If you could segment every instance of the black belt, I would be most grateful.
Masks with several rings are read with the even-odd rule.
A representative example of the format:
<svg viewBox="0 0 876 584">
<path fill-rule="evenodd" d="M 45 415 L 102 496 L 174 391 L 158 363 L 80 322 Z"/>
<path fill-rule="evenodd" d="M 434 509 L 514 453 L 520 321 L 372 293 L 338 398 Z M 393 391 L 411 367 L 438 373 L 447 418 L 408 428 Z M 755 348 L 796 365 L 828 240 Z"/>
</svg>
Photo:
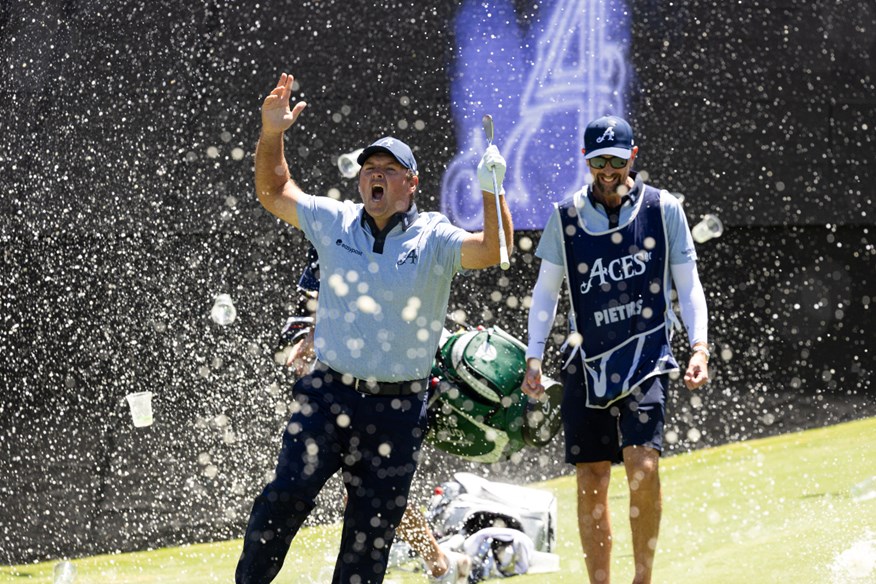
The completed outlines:
<svg viewBox="0 0 876 584">
<path fill-rule="evenodd" d="M 317 361 L 317 368 L 329 375 L 336 381 L 350 386 L 358 392 L 368 395 L 391 396 L 407 396 L 422 392 L 428 387 L 428 378 L 409 381 L 393 382 L 376 381 L 356 378 L 335 370 L 323 363 Z"/>
</svg>

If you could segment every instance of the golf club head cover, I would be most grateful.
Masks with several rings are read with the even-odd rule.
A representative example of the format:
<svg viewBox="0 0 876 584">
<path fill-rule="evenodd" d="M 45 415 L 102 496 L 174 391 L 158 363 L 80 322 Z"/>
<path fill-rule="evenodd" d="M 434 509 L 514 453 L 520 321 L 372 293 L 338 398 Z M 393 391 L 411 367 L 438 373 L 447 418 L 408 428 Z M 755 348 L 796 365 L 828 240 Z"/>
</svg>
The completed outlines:
<svg viewBox="0 0 876 584">
<path fill-rule="evenodd" d="M 499 190 L 499 194 L 504 195 L 505 193 L 502 185 L 506 170 L 506 162 L 495 145 L 490 145 L 485 152 L 477 167 L 477 173 L 481 190 L 489 193 L 494 194 L 493 173 L 494 169 Z"/>
</svg>

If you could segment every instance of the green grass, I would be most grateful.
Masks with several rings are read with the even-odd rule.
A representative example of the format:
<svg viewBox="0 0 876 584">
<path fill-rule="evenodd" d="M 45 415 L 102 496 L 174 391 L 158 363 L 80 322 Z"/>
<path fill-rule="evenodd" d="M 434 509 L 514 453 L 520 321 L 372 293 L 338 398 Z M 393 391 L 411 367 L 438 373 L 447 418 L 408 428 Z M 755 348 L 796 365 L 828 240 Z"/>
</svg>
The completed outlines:
<svg viewBox="0 0 876 584">
<path fill-rule="evenodd" d="M 876 582 L 876 499 L 855 502 L 850 490 L 876 473 L 876 417 L 830 427 L 723 446 L 671 457 L 661 461 L 664 496 L 664 512 L 655 570 L 655 583 L 751 584 L 789 582 L 795 584 Z M 89 557 L 73 561 L 78 570 L 77 584 L 150 583 L 162 584 L 230 583 L 242 542 L 235 540 L 145 552 Z M 519 576 L 513 582 L 579 583 L 586 580 L 576 529 L 574 477 L 568 476 L 535 485 L 553 491 L 558 498 L 558 552 L 561 557 L 562 573 Z M 304 529 L 294 543 L 277 583 L 329 582 L 339 535 L 339 526 Z M 612 573 L 614 582 L 630 582 L 633 574 L 627 511 L 628 497 L 622 467 L 615 467 L 612 480 L 611 507 L 615 538 Z M 0 583 L 51 583 L 54 561 L 38 564 L 0 568 Z M 426 582 L 424 575 L 393 570 L 386 583 Z"/>
</svg>

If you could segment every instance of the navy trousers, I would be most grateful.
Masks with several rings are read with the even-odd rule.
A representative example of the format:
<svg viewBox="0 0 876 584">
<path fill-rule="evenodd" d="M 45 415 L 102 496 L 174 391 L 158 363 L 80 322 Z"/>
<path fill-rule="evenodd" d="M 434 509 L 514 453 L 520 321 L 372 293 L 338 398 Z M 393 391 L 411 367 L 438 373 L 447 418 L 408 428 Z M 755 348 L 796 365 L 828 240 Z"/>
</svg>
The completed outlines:
<svg viewBox="0 0 876 584">
<path fill-rule="evenodd" d="M 340 469 L 348 498 L 344 514 L 341 545 L 332 580 L 333 584 L 381 583 L 384 579 L 390 546 L 404 511 L 427 423 L 425 392 L 401 397 L 363 395 L 327 372 L 318 370 L 298 380 L 293 389 L 294 411 L 284 432 L 275 477 L 255 500 L 244 539 L 243 551 L 236 570 L 236 584 L 268 584 L 279 573 L 292 540 L 314 507 L 316 496 L 330 477 Z"/>
</svg>

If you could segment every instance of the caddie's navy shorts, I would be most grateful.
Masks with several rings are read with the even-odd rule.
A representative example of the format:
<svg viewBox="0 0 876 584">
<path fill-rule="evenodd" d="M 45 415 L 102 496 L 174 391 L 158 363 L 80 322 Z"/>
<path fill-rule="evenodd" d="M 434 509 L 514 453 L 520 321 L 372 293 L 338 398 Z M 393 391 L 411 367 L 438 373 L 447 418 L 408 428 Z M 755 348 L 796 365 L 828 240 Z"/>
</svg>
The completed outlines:
<svg viewBox="0 0 876 584">
<path fill-rule="evenodd" d="M 564 390 L 561 410 L 565 437 L 565 461 L 570 464 L 605 461 L 622 462 L 622 449 L 628 446 L 647 446 L 662 452 L 668 382 L 668 374 L 659 375 L 649 378 L 640 386 L 635 387 L 629 395 L 603 409 L 590 408 L 586 406 L 586 392 L 579 362 L 573 361 L 561 374 Z"/>
</svg>

